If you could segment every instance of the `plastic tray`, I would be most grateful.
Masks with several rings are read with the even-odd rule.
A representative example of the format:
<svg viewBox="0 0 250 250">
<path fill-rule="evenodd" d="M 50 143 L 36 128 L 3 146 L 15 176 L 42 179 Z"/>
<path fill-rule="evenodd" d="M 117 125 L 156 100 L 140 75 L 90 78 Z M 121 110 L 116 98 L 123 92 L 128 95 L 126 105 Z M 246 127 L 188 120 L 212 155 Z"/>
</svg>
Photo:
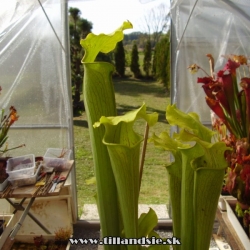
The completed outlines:
<svg viewBox="0 0 250 250">
<path fill-rule="evenodd" d="M 26 175 L 32 176 L 30 175 L 34 175 L 35 167 L 35 156 L 32 154 L 28 155 L 26 155 L 18 157 L 10 158 L 7 162 L 7 167 L 6 171 L 9 175 L 9 178 L 24 178 L 28 176 Z"/>
<path fill-rule="evenodd" d="M 17 177 L 15 178 L 9 177 L 8 180 L 11 184 L 11 185 L 15 187 L 19 187 L 23 186 L 32 185 L 36 183 L 39 173 L 40 173 L 41 165 L 40 165 L 37 170 L 35 174 L 31 175 L 22 175 L 22 177 Z"/>
<path fill-rule="evenodd" d="M 70 158 L 71 150 L 67 149 L 53 148 L 48 148 L 43 158 L 43 160 L 45 164 L 45 166 L 49 167 L 53 167 L 55 171 L 63 171 L 68 170 L 67 162 Z"/>
</svg>

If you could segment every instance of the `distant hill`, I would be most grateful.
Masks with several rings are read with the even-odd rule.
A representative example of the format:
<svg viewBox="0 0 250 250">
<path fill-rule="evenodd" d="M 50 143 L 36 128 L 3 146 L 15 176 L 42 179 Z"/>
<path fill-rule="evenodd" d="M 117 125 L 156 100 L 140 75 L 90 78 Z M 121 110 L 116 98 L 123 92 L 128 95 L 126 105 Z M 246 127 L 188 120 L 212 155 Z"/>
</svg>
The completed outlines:
<svg viewBox="0 0 250 250">
<path fill-rule="evenodd" d="M 123 43 L 126 48 L 127 49 L 131 49 L 133 45 L 133 44 L 135 41 L 139 49 L 143 49 L 144 47 L 145 41 L 147 40 L 148 36 L 148 34 L 147 33 L 137 32 L 131 32 L 133 33 L 125 34 L 124 36 Z"/>
<path fill-rule="evenodd" d="M 134 40 L 138 40 L 140 37 L 145 35 L 145 33 L 139 32 L 131 32 L 133 33 L 125 34 L 124 37 L 124 43 L 129 42 Z"/>
<path fill-rule="evenodd" d="M 148 33 L 138 32 L 131 32 L 133 33 L 125 34 L 124 35 L 123 44 L 125 47 L 125 48 L 129 50 L 132 49 L 133 43 L 136 42 L 139 52 L 141 50 L 143 50 L 147 40 L 150 38 L 151 42 L 152 50 L 156 46 L 154 36 L 155 38 L 155 33 L 149 36 L 149 34 Z M 165 35 L 160 32 L 156 35 L 159 37 L 161 37 Z"/>
</svg>

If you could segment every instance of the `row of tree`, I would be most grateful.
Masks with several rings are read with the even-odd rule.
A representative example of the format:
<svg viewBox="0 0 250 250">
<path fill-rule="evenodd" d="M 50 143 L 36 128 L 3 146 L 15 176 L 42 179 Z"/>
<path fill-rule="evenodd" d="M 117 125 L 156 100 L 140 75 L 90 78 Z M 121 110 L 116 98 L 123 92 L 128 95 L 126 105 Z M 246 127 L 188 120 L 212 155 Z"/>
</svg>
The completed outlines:
<svg viewBox="0 0 250 250">
<path fill-rule="evenodd" d="M 82 89 L 83 75 L 84 74 L 82 65 L 81 61 L 83 56 L 83 50 L 80 44 L 80 40 L 86 37 L 88 33 L 90 33 L 92 29 L 92 23 L 85 19 L 81 17 L 81 11 L 77 8 L 72 8 L 72 6 L 69 10 L 69 22 L 70 44 L 70 48 L 71 68 L 71 72 L 72 92 L 73 106 L 73 110 L 75 114 L 80 112 L 80 111 L 84 110 L 84 104 L 81 98 Z"/>
<path fill-rule="evenodd" d="M 168 91 L 170 87 L 170 42 L 169 33 L 162 35 L 154 48 L 152 46 L 152 42 L 148 39 L 145 43 L 143 53 L 143 57 L 142 68 L 145 74 L 144 74 L 146 78 L 154 78 L 162 82 Z M 125 66 L 129 66 L 131 71 L 135 78 L 143 78 L 143 73 L 142 75 L 138 47 L 136 42 L 134 42 L 131 52 L 129 64 L 126 60 L 123 46 L 123 42 L 118 42 L 115 52 L 115 62 L 116 70 L 119 75 L 123 77 L 125 73 Z"/>
<path fill-rule="evenodd" d="M 130 68 L 132 73 L 135 78 L 154 78 L 162 82 L 168 90 L 170 86 L 169 80 L 170 76 L 170 57 L 169 34 L 155 32 L 151 35 L 146 33 L 134 32 L 136 33 L 124 35 L 124 41 L 118 42 L 114 51 L 108 54 L 104 54 L 100 53 L 97 58 L 98 61 L 106 61 L 115 64 L 116 74 L 124 78 L 126 68 Z M 85 38 L 92 29 L 92 23 L 81 17 L 81 11 L 77 8 L 70 7 L 69 12 L 70 47 L 71 55 L 71 72 L 73 99 L 73 105 L 74 113 L 77 113 L 85 108 L 81 99 L 83 76 L 83 67 L 81 62 L 84 52 L 80 44 L 80 40 Z M 126 43 L 126 49 L 124 47 L 124 43 Z M 141 73 L 141 68 L 145 72 Z M 142 41 L 144 41 L 143 47 L 142 45 Z M 131 46 L 127 46 L 130 42 Z M 140 61 L 142 64 L 140 67 Z M 131 45 L 131 40 L 133 41 Z M 138 48 L 138 43 L 140 47 Z"/>
</svg>

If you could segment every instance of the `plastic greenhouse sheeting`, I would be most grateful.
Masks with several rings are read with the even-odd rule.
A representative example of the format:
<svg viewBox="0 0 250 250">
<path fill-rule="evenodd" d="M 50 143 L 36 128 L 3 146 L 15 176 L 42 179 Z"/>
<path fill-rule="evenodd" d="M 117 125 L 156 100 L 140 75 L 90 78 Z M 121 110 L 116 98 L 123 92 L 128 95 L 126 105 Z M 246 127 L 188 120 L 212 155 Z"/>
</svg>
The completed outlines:
<svg viewBox="0 0 250 250">
<path fill-rule="evenodd" d="M 0 2 L 0 85 L 2 89 L 0 97 L 0 108 L 8 109 L 11 105 L 15 106 L 20 117 L 10 130 L 9 137 L 9 147 L 15 146 L 25 143 L 26 147 L 12 151 L 10 156 L 34 153 L 36 156 L 45 154 L 47 148 L 67 148 L 72 147 L 72 127 L 71 98 L 68 52 L 68 29 L 65 17 L 67 14 L 67 1 L 55 0 L 23 0 L 21 1 L 15 0 Z"/>
<path fill-rule="evenodd" d="M 171 68 L 172 78 L 171 101 L 176 104 L 182 110 L 186 112 L 197 112 L 200 116 L 203 123 L 210 124 L 210 112 L 208 107 L 205 102 L 205 96 L 201 87 L 197 82 L 197 77 L 205 76 L 203 72 L 199 70 L 198 74 L 193 75 L 187 70 L 188 66 L 195 63 L 203 68 L 208 72 L 210 72 L 208 59 L 205 54 L 212 54 L 215 60 L 215 72 L 222 68 L 226 61 L 223 55 L 228 55 L 233 54 L 250 56 L 250 48 L 249 44 L 250 38 L 250 0 L 171 0 L 171 14 L 172 26 L 171 30 L 172 36 L 171 40 L 172 46 L 172 50 L 171 54 L 172 58 L 172 70 Z"/>
</svg>

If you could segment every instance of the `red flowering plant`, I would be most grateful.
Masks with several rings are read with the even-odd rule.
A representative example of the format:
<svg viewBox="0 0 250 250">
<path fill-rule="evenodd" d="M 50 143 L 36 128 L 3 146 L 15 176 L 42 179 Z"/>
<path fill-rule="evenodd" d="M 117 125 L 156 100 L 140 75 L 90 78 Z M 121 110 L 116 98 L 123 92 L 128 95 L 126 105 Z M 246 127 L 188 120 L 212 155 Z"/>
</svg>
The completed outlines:
<svg viewBox="0 0 250 250">
<path fill-rule="evenodd" d="M 11 106 L 7 115 L 5 115 L 5 110 L 3 109 L 1 110 L 0 125 L 0 156 L 1 156 L 8 151 L 25 146 L 24 144 L 12 148 L 8 148 L 7 140 L 8 138 L 8 134 L 10 127 L 15 123 L 13 122 L 17 121 L 19 116 L 18 117 L 17 112 L 14 106 Z M 0 185 L 8 176 L 6 172 L 6 164 L 4 163 L 2 164 L 1 162 L 0 167 Z M 0 87 L 0 92 L 2 89 L 0 85 Z"/>
<path fill-rule="evenodd" d="M 1 149 L 4 144 L 7 141 L 8 137 L 8 133 L 9 129 L 14 122 L 17 121 L 19 116 L 18 117 L 17 112 L 14 106 L 11 106 L 9 110 L 8 116 L 4 114 L 4 109 L 2 109 L 1 115 L 0 132 L 0 153 L 4 153 L 10 150 L 24 146 L 23 144 L 19 146 L 12 148 L 9 149 L 7 144 L 6 144 L 4 149 Z"/>
<path fill-rule="evenodd" d="M 236 198 L 239 202 L 250 206 L 250 84 L 249 69 L 248 61 L 247 57 L 240 55 L 233 55 L 225 56 L 227 62 L 222 70 L 220 70 L 216 73 L 214 73 L 214 60 L 211 54 L 208 54 L 209 61 L 211 70 L 210 74 L 206 73 L 201 67 L 195 64 L 188 67 L 192 73 L 202 70 L 207 76 L 199 78 L 196 81 L 201 84 L 206 96 L 205 98 L 207 104 L 211 110 L 212 116 L 212 127 L 217 132 L 218 140 L 226 142 L 227 146 L 231 147 L 232 151 L 226 153 L 225 156 L 229 164 L 226 170 L 224 187 L 223 189 L 227 191 Z"/>
</svg>

